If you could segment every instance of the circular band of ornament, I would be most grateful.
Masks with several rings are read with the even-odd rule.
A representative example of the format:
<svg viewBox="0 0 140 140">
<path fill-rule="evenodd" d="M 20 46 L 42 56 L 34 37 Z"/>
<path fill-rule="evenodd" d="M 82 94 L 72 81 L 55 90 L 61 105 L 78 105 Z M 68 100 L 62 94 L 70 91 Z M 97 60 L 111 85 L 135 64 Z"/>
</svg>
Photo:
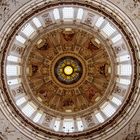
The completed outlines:
<svg viewBox="0 0 140 140">
<path fill-rule="evenodd" d="M 79 60 L 73 57 L 67 56 L 65 57 L 63 57 L 56 62 L 54 70 L 55 75 L 58 80 L 59 81 L 67 85 L 75 83 L 80 79 L 83 73 L 82 68 L 82 66 Z"/>
<path fill-rule="evenodd" d="M 113 65 L 109 63 L 111 60 L 112 64 L 114 59 L 110 60 L 111 55 L 109 54 L 105 44 L 103 44 L 104 40 L 99 46 L 95 41 L 95 37 L 91 33 L 86 31 L 82 29 L 71 27 L 69 32 L 65 30 L 68 28 L 61 27 L 57 28 L 53 26 L 53 30 L 49 31 L 41 36 L 38 37 L 31 46 L 29 46 L 24 54 L 28 56 L 25 61 L 25 65 L 23 65 L 23 69 L 26 68 L 24 73 L 25 81 L 23 85 L 31 99 L 39 105 L 41 109 L 48 114 L 52 115 L 69 116 L 75 116 L 77 111 L 80 117 L 80 114 L 84 115 L 93 112 L 96 107 L 105 99 L 109 96 L 113 87 L 113 83 L 115 83 L 115 80 L 113 80 L 113 73 L 114 69 L 112 69 Z M 80 77 L 76 83 L 66 85 L 58 80 L 54 72 L 56 64 L 60 59 L 63 62 L 60 57 L 64 58 L 69 57 L 76 59 L 79 66 L 78 61 L 82 64 L 82 72 L 84 77 L 82 82 Z M 78 100 L 82 98 L 89 101 L 82 105 L 78 106 Z M 85 42 L 83 45 L 81 41 L 77 42 L 80 38 L 83 39 L 83 34 L 86 35 Z M 58 45 L 54 46 L 53 44 L 57 44 L 57 39 L 53 38 L 57 36 L 61 38 Z M 111 67 L 112 74 L 108 73 L 108 68 Z M 97 89 L 97 87 L 93 85 L 95 84 L 100 87 L 100 91 L 95 89 Z M 81 36 L 76 39 L 74 38 L 79 35 Z M 50 44 L 50 40 L 54 40 Z M 26 69 L 29 71 L 27 73 Z"/>
<path fill-rule="evenodd" d="M 138 84 L 139 83 L 138 78 L 138 73 L 137 68 L 138 70 L 137 59 L 139 58 L 136 49 L 139 51 L 139 48 L 137 47 L 139 43 L 139 34 L 137 30 L 131 21 L 118 9 L 112 4 L 108 2 L 104 1 L 105 6 L 101 3 L 97 1 L 93 2 L 77 1 L 79 2 L 63 1 L 54 1 L 47 3 L 39 1 L 35 3 L 30 2 L 27 5 L 32 3 L 34 8 L 33 10 L 29 8 L 30 9 L 25 9 L 25 12 L 28 12 L 28 10 L 33 11 L 30 13 L 26 13 L 24 18 L 23 16 L 18 22 L 18 18 L 15 20 L 14 17 L 11 21 L 16 20 L 15 21 L 11 24 L 16 23 L 17 26 L 13 25 L 12 26 L 8 26 L 9 32 L 8 31 L 6 25 L 11 22 L 8 21 L 3 28 L 2 33 L 4 29 L 7 33 L 8 34 L 1 37 L 3 38 L 1 39 L 5 39 L 5 44 L 2 40 L 1 44 L 3 47 L 3 52 L 1 62 L 2 69 L 1 67 L 2 74 L 1 72 L 2 81 L 1 79 L 2 85 L 1 84 L 2 89 L 1 100 L 2 103 L 1 108 L 3 112 L 11 122 L 14 125 L 20 130 L 27 136 L 31 138 L 31 135 L 39 139 L 49 138 L 60 139 L 62 138 L 67 139 L 87 139 L 87 138 L 91 139 L 96 138 L 96 139 L 101 138 L 101 133 L 105 132 L 106 129 L 106 133 L 102 135 L 102 139 L 106 139 L 110 137 L 117 132 L 130 120 L 137 110 L 139 106 L 140 102 L 139 103 L 140 96 L 138 93 L 139 89 Z M 7 50 L 6 50 L 10 45 L 9 43 L 17 30 L 22 24 L 22 22 L 27 20 L 34 15 L 34 14 L 51 7 L 61 5 L 79 5 L 85 7 L 93 9 L 98 12 L 103 14 L 106 17 L 110 18 L 110 20 L 120 28 L 122 33 L 126 38 L 128 42 L 129 48 L 131 52 L 132 59 L 133 63 L 135 66 L 133 72 L 132 79 L 128 93 L 128 94 L 122 105 L 116 114 L 103 123 L 89 130 L 81 132 L 68 134 L 61 133 L 52 131 L 47 128 L 41 127 L 37 124 L 31 122 L 30 120 L 26 119 L 24 115 L 15 107 L 15 103 L 11 100 L 9 93 L 8 87 L 5 81 L 6 77 L 3 73 L 5 73 L 5 57 Z M 115 13 L 112 12 L 114 8 L 122 14 L 123 16 L 121 17 Z M 130 23 L 127 28 L 124 27 L 128 25 L 126 24 L 125 20 L 130 22 Z M 135 34 L 131 31 L 132 27 L 135 32 Z M 117 130 L 114 132 L 112 131 Z M 38 5 L 38 7 L 35 6 Z M 123 23 L 121 22 L 124 21 Z M 131 38 L 130 36 L 131 33 Z"/>
<path fill-rule="evenodd" d="M 72 88 L 76 87 L 84 81 L 87 76 L 87 67 L 85 61 L 81 56 L 76 53 L 72 52 L 65 52 L 58 54 L 54 59 L 51 64 L 50 69 L 51 76 L 54 82 L 59 85 L 63 88 Z M 72 64 L 72 69 L 74 69 L 72 73 L 72 75 L 68 75 L 66 78 L 63 74 L 64 73 L 63 70 L 66 66 L 71 66 Z M 58 73 L 60 72 L 61 75 L 60 69 L 62 69 L 62 73 L 61 77 Z M 63 64 L 63 63 L 66 59 L 67 60 L 67 64 Z M 71 64 L 69 64 L 68 60 L 72 60 Z M 77 75 L 74 74 L 78 73 L 77 74 Z M 53 69 L 54 71 L 51 70 Z M 66 79 L 63 78 L 65 77 Z M 61 63 L 62 61 L 62 65 Z M 63 65 L 65 66 L 62 66 Z M 61 67 L 63 68 L 60 68 Z M 66 81 L 67 80 L 69 81 Z"/>
</svg>

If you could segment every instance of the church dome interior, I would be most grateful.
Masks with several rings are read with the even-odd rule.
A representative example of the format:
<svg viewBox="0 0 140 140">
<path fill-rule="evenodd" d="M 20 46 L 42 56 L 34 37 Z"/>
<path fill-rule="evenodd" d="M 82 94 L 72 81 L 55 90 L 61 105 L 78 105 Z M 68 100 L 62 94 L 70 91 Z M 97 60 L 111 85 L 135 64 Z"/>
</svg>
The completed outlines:
<svg viewBox="0 0 140 140">
<path fill-rule="evenodd" d="M 13 126 L 30 139 L 37 140 L 93 140 L 105 140 L 110 138 L 123 128 L 131 119 L 139 108 L 140 100 L 140 96 L 139 91 L 140 87 L 139 76 L 139 64 L 140 52 L 139 54 L 140 36 L 139 31 L 127 15 L 111 2 L 105 0 L 101 1 L 99 0 L 91 1 L 79 0 L 75 1 L 67 0 L 38 0 L 36 1 L 32 0 L 24 5 L 9 18 L 3 26 L 1 30 L 2 35 L 0 39 L 1 51 L 1 68 L 0 72 L 1 76 L 0 86 L 1 90 L 0 99 L 1 104 L 0 109 Z"/>
</svg>

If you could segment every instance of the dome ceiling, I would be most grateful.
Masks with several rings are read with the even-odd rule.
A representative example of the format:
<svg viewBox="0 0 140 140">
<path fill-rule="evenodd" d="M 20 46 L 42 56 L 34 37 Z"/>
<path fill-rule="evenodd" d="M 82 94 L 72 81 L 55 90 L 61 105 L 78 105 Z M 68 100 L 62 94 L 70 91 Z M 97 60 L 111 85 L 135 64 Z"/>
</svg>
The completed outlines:
<svg viewBox="0 0 140 140">
<path fill-rule="evenodd" d="M 63 112 L 76 112 L 87 108 L 94 105 L 103 97 L 107 96 L 106 90 L 108 86 L 111 77 L 109 71 L 111 65 L 110 59 L 104 47 L 105 45 L 100 43 L 93 35 L 79 29 L 66 28 L 64 29 L 58 29 L 44 35 L 41 38 L 39 37 L 32 46 L 29 55 L 25 64 L 22 69 L 26 68 L 24 75 L 27 75 L 27 81 L 32 89 L 31 95 L 35 98 L 45 106 L 58 111 Z"/>
<path fill-rule="evenodd" d="M 139 97 L 137 93 L 138 81 L 137 77 L 138 71 L 137 64 L 138 54 L 137 52 L 138 36 L 132 33 L 136 26 L 126 27 L 123 17 L 127 21 L 127 16 L 121 17 L 115 13 L 108 7 L 111 3 L 106 3 L 106 7 L 99 2 L 86 2 L 82 0 L 77 2 L 64 1 L 40 2 L 36 3 L 37 6 L 30 12 L 29 8 L 21 19 L 15 19 L 14 24 L 6 32 L 10 32 L 4 42 L 0 42 L 4 49 L 2 57 L 1 68 L 2 85 L 4 93 L 2 98 L 7 104 L 3 110 L 9 110 L 15 115 L 17 120 L 15 125 L 19 129 L 21 122 L 24 126 L 24 134 L 30 137 L 29 133 L 40 139 L 48 138 L 59 139 L 74 139 L 101 138 L 105 139 L 118 131 L 117 126 L 122 127 L 123 120 L 127 117 L 130 119 L 135 110 L 131 110 L 131 104 L 136 104 Z M 105 133 L 102 137 L 100 133 Z M 116 130 L 113 132 L 109 129 Z M 118 9 L 112 5 L 112 7 Z"/>
</svg>

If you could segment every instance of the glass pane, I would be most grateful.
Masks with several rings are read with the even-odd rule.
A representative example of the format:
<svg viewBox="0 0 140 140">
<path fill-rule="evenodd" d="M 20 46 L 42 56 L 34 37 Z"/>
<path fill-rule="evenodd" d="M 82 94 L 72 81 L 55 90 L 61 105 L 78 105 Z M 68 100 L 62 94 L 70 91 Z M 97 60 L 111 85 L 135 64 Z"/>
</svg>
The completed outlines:
<svg viewBox="0 0 140 140">
<path fill-rule="evenodd" d="M 37 114 L 35 116 L 33 120 L 35 123 L 39 122 L 40 118 L 41 120 L 42 114 L 43 113 L 37 112 Z"/>
<path fill-rule="evenodd" d="M 26 42 L 26 39 L 19 35 L 17 35 L 16 38 L 16 40 L 23 44 Z"/>
<path fill-rule="evenodd" d="M 81 120 L 77 120 L 77 123 L 78 131 L 83 131 L 84 127 L 82 121 Z"/>
<path fill-rule="evenodd" d="M 115 97 L 113 97 L 112 99 L 112 103 L 113 101 L 117 106 L 118 104 L 118 106 L 122 104 L 121 100 Z"/>
<path fill-rule="evenodd" d="M 130 84 L 130 80 L 128 79 L 119 79 L 119 83 L 121 84 L 128 85 Z"/>
<path fill-rule="evenodd" d="M 116 35 L 113 39 L 112 37 L 112 42 L 115 43 L 120 40 L 122 39 L 122 38 L 121 34 Z"/>
<path fill-rule="evenodd" d="M 58 9 L 54 9 L 53 12 L 55 20 L 60 19 L 59 10 Z"/>
<path fill-rule="evenodd" d="M 96 113 L 98 114 L 95 114 L 95 116 L 100 123 L 104 122 L 104 119 L 100 113 Z"/>
<path fill-rule="evenodd" d="M 123 55 L 125 56 L 121 56 L 118 58 L 117 59 L 118 63 L 120 60 L 120 62 L 129 61 L 130 59 L 130 55 Z"/>
<path fill-rule="evenodd" d="M 25 97 L 23 97 L 21 98 L 16 101 L 17 106 L 18 105 L 19 106 L 25 102 L 27 101 Z"/>
<path fill-rule="evenodd" d="M 8 65 L 7 64 L 6 69 L 7 76 L 16 76 L 20 75 L 20 66 L 14 65 Z"/>
<path fill-rule="evenodd" d="M 77 15 L 77 19 L 80 19 L 81 20 L 83 16 L 83 10 L 84 9 L 80 8 L 79 7 Z"/>
<path fill-rule="evenodd" d="M 15 56 L 9 55 L 7 58 L 8 61 L 18 62 L 19 60 L 19 58 Z"/>
<path fill-rule="evenodd" d="M 74 130 L 74 121 L 71 119 L 65 119 L 63 123 L 63 131 L 66 132 L 73 132 Z"/>
<path fill-rule="evenodd" d="M 8 85 L 14 85 L 19 83 L 19 80 L 17 79 L 11 79 L 13 80 L 8 80 Z"/>
<path fill-rule="evenodd" d="M 108 103 L 108 105 L 107 105 L 102 109 L 101 109 L 105 115 L 109 116 L 108 117 L 112 116 L 115 112 L 116 110 L 112 105 Z"/>
<path fill-rule="evenodd" d="M 72 7 L 67 7 L 63 8 L 63 18 L 66 19 L 72 19 L 73 18 L 74 10 Z"/>
<path fill-rule="evenodd" d="M 130 76 L 132 72 L 132 68 L 130 64 L 123 64 L 125 65 L 120 64 L 119 66 L 118 64 L 118 74 L 121 75 L 126 75 Z"/>
<path fill-rule="evenodd" d="M 38 18 L 35 17 L 33 20 L 33 21 L 37 28 L 41 27 L 42 25 Z"/>
<path fill-rule="evenodd" d="M 116 29 L 114 29 L 108 22 L 102 30 L 104 31 L 104 34 L 105 32 L 108 36 L 112 36 L 110 35 L 116 31 Z"/>
<path fill-rule="evenodd" d="M 95 24 L 97 27 L 100 27 L 103 22 L 104 22 L 104 18 L 102 17 L 100 17 Z"/>
<path fill-rule="evenodd" d="M 22 107 L 22 111 L 26 116 L 30 117 L 36 110 L 35 108 L 28 103 L 23 109 Z"/>
<path fill-rule="evenodd" d="M 56 120 L 54 124 L 54 129 L 55 131 L 59 131 L 60 124 L 60 120 Z"/>
<path fill-rule="evenodd" d="M 31 25 L 30 24 L 26 24 L 24 28 L 22 30 L 23 33 L 28 37 L 35 31 Z"/>
</svg>

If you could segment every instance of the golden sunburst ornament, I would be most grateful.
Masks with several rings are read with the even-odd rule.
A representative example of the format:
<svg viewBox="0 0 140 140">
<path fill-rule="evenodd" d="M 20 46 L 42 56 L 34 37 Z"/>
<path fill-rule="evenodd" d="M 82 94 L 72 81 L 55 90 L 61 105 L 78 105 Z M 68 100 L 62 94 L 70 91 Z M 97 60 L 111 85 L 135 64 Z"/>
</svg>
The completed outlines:
<svg viewBox="0 0 140 140">
<path fill-rule="evenodd" d="M 54 72 L 56 77 L 58 81 L 64 84 L 68 84 L 67 85 L 75 83 L 80 80 L 81 77 L 83 72 L 82 67 L 82 65 L 79 60 L 71 56 L 66 56 L 68 57 L 63 57 L 57 61 L 55 67 Z"/>
<path fill-rule="evenodd" d="M 64 73 L 67 75 L 71 75 L 73 72 L 74 71 L 72 66 L 66 66 L 64 69 Z"/>
</svg>

